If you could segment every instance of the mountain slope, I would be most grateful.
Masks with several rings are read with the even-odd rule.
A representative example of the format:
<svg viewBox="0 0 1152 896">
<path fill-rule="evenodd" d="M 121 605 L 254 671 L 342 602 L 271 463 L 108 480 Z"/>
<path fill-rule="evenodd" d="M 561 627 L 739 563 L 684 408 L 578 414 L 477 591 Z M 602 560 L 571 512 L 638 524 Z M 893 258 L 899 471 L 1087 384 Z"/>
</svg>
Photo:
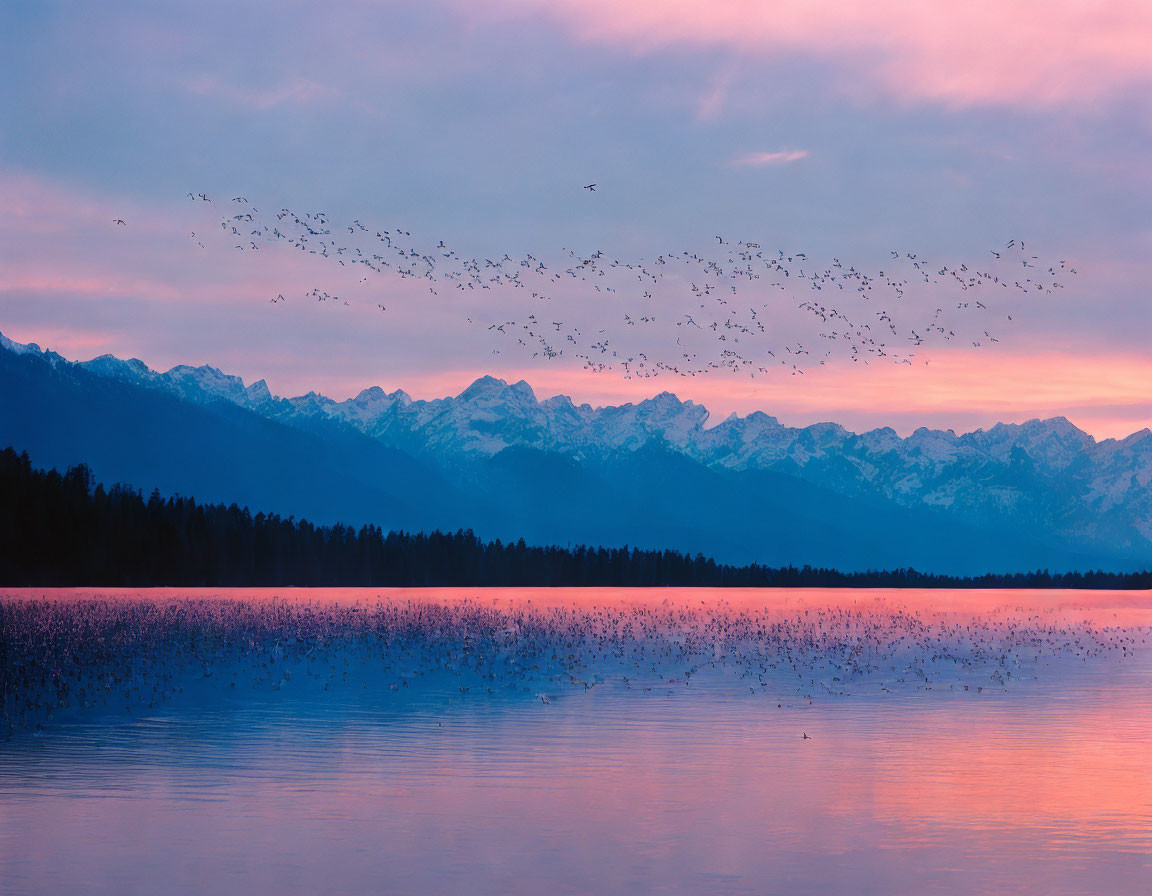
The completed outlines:
<svg viewBox="0 0 1152 896">
<path fill-rule="evenodd" d="M 949 573 L 1101 567 L 1119 570 L 1144 568 L 1152 558 L 1152 434 L 1145 430 L 1126 439 L 1097 442 L 1061 417 L 963 434 L 921 429 L 904 439 L 888 428 L 855 435 L 832 422 L 794 429 L 761 412 L 728 419 L 707 429 L 708 410 L 666 392 L 636 404 L 593 409 L 560 396 L 539 402 L 529 385 L 483 377 L 458 396 L 426 401 L 372 387 L 341 403 L 314 393 L 290 399 L 274 397 L 262 380 L 250 386 L 214 368 L 179 366 L 163 374 L 110 356 L 77 363 L 0 337 L 0 440 L 30 451 L 37 463 L 66 464 L 86 458 L 100 477 L 304 515 L 319 521 L 374 522 L 394 528 L 469 527 L 487 537 L 522 537 L 535 542 L 619 544 L 701 551 L 730 562 L 809 563 L 847 569 L 904 566 Z"/>
<path fill-rule="evenodd" d="M 100 479 L 261 507 L 286 515 L 297 514 L 321 522 L 341 520 L 351 523 L 377 522 L 386 527 L 448 527 L 464 524 L 470 514 L 466 499 L 437 472 L 407 455 L 349 429 L 314 432 L 273 421 L 225 401 L 195 403 L 164 391 L 101 376 L 54 358 L 0 352 L 0 441 L 27 450 L 37 463 L 64 466 L 84 457 Z"/>
</svg>

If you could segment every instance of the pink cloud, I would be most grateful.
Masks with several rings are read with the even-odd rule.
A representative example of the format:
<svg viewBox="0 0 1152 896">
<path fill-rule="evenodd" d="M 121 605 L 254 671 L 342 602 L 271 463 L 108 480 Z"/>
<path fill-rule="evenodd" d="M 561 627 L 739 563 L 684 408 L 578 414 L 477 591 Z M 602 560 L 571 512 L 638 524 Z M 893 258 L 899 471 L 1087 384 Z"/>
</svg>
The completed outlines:
<svg viewBox="0 0 1152 896">
<path fill-rule="evenodd" d="M 807 158 L 809 154 L 807 150 L 792 150 L 787 149 L 773 152 L 755 152 L 736 156 L 730 161 L 731 165 L 741 167 L 756 167 L 787 164 Z"/>
<path fill-rule="evenodd" d="M 627 4 L 611 0 L 502 0 L 503 14 L 548 16 L 585 41 L 616 45 L 641 54 L 669 47 L 726 48 L 748 54 L 802 52 L 845 67 L 845 88 L 858 91 L 862 74 L 867 86 L 898 97 L 964 106 L 980 104 L 1050 105 L 1072 100 L 1089 100 L 1113 91 L 1152 83 L 1152 5 L 1142 0 L 1114 0 L 1106 4 L 1085 0 L 968 0 L 962 3 L 932 3 L 921 0 L 778 0 L 638 0 Z"/>
<path fill-rule="evenodd" d="M 96 298 L 111 296 L 132 296 L 151 299 L 170 300 L 178 297 L 180 293 L 174 287 L 161 281 L 132 278 L 111 272 L 99 273 L 73 273 L 65 274 L 10 271 L 0 275 L 0 294 L 13 293 L 26 293 L 58 296 L 66 294 Z"/>
<path fill-rule="evenodd" d="M 327 101 L 339 96 L 339 91 L 306 78 L 297 77 L 271 87 L 255 88 L 229 83 L 215 76 L 202 76 L 194 79 L 187 85 L 188 90 L 195 95 L 218 97 L 234 104 L 261 111 L 288 104 L 293 105 L 308 104 Z"/>
</svg>

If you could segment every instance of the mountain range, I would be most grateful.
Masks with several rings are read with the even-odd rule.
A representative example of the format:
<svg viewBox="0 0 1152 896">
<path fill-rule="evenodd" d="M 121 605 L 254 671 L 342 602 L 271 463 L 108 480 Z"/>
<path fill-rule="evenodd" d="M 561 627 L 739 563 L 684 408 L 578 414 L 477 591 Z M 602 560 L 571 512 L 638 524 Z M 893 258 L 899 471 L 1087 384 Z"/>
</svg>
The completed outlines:
<svg viewBox="0 0 1152 896">
<path fill-rule="evenodd" d="M 1096 440 L 1062 417 L 996 426 L 965 434 L 922 428 L 903 439 L 889 427 L 857 434 L 831 422 L 792 428 L 761 412 L 731 417 L 711 427 L 707 408 L 665 392 L 639 403 L 596 408 L 558 396 L 539 401 L 530 386 L 482 376 L 458 396 L 426 401 L 372 387 L 343 402 L 314 393 L 292 398 L 275 397 L 262 379 L 250 385 L 209 365 L 156 372 L 140 361 L 107 355 L 81 362 L 0 336 L 0 442 L 28 452 L 36 464 L 62 467 L 85 461 L 99 479 L 306 518 L 317 522 L 376 523 L 387 529 L 471 528 L 484 537 L 521 538 L 533 543 L 622 545 L 701 552 L 727 562 L 832 566 L 845 570 L 907 567 L 952 574 L 1098 568 L 1119 571 L 1146 569 L 1152 560 L 1152 437 L 1147 428 L 1121 440 Z"/>
</svg>

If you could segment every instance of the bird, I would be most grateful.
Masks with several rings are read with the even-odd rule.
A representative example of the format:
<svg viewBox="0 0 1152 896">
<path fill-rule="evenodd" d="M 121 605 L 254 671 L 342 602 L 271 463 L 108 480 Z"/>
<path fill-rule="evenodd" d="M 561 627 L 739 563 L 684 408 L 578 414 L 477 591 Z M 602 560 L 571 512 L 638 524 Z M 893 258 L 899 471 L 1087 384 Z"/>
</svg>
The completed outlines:
<svg viewBox="0 0 1152 896">
<path fill-rule="evenodd" d="M 282 207 L 268 223 L 243 195 L 232 197 L 245 213 L 226 217 L 221 226 L 237 238 L 236 249 L 255 250 L 276 242 L 342 268 L 356 268 L 358 282 L 367 286 L 379 277 L 424 280 L 428 295 L 438 297 L 445 285 L 456 293 L 495 296 L 502 289 L 510 299 L 519 288 L 536 300 L 555 303 L 557 310 L 556 345 L 544 329 L 524 319 L 501 320 L 494 332 L 514 340 L 513 350 L 534 361 L 565 361 L 573 357 L 597 373 L 619 372 L 627 379 L 664 376 L 693 377 L 722 373 L 761 377 L 777 371 L 799 376 L 812 366 L 833 363 L 835 354 L 862 366 L 879 362 L 903 365 L 934 344 L 964 342 L 961 315 L 987 309 L 1001 314 L 1011 309 L 994 306 L 991 288 L 1008 289 L 1012 280 L 965 263 L 931 264 L 919 252 L 890 250 L 891 259 L 878 272 L 839 256 L 823 266 L 808 251 L 763 250 L 759 241 L 719 236 L 705 249 L 678 249 L 651 257 L 615 257 L 606 248 L 584 253 L 562 246 L 560 259 L 551 261 L 526 253 L 505 252 L 488 258 L 470 257 L 439 238 L 423 242 L 402 227 L 370 229 L 360 220 L 340 223 L 324 212 L 298 212 Z M 786 358 L 770 315 L 781 307 L 772 296 L 811 299 L 799 304 L 811 336 L 824 342 L 824 351 L 808 353 L 788 347 Z M 574 313 L 609 314 L 613 323 L 590 345 L 581 326 L 559 311 L 566 299 L 574 304 Z M 1062 259 L 1039 278 L 1016 281 L 1022 291 L 1064 288 L 1054 277 L 1076 272 Z M 928 296 L 915 293 L 919 287 L 936 300 L 942 287 L 958 293 L 930 321 L 916 320 L 916 301 L 925 306 Z M 552 292 L 559 280 L 586 291 L 591 304 Z M 627 330 L 636 335 L 643 328 L 648 345 L 644 358 L 624 342 Z M 872 317 L 881 303 L 887 308 L 879 317 L 887 334 L 882 341 L 861 316 Z M 673 313 L 654 315 L 639 302 L 660 302 Z M 999 341 L 988 331 L 982 339 L 968 339 L 975 350 Z M 473 312 L 459 317 L 473 326 L 488 325 Z M 1035 258 L 1025 264 L 1030 270 L 1045 271 L 1045 263 Z M 908 350 L 894 350 L 894 343 L 907 339 Z M 595 192 L 595 181 L 582 187 Z"/>
<path fill-rule="evenodd" d="M 596 191 L 597 183 L 592 183 L 584 186 L 584 189 L 591 191 Z"/>
</svg>

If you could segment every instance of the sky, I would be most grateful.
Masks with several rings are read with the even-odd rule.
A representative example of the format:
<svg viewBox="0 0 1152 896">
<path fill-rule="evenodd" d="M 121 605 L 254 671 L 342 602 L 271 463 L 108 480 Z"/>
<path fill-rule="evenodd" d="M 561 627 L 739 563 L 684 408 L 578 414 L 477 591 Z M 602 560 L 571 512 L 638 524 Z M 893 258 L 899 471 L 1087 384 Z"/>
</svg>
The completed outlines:
<svg viewBox="0 0 1152 896">
<path fill-rule="evenodd" d="M 0 333 L 81 359 L 109 352 L 157 367 L 208 363 L 289 396 L 317 389 L 340 400 L 374 384 L 428 398 L 457 393 L 482 373 L 531 383 L 539 397 L 560 393 L 599 405 L 639 400 L 665 390 L 709 406 L 715 420 L 760 409 L 794 425 L 833 420 L 854 429 L 935 427 L 962 430 L 1061 414 L 1097 437 L 1121 437 L 1152 423 L 1149 288 L 1152 257 L 1152 7 L 1147 2 L 850 0 L 468 0 L 312 2 L 9 2 L 0 5 Z M 408 242 L 433 255 L 441 242 L 464 258 L 543 259 L 553 271 L 594 255 L 637 265 L 671 253 L 717 253 L 745 241 L 828 270 L 834 261 L 872 273 L 916 257 L 936 268 L 993 270 L 993 252 L 1021 240 L 1044 266 L 1076 268 L 1056 289 L 999 294 L 987 317 L 953 314 L 956 339 L 907 343 L 941 307 L 965 298 L 934 286 L 900 298 L 901 350 L 863 364 L 841 350 L 825 354 L 814 319 L 796 308 L 814 293 L 741 284 L 738 303 L 767 327 L 748 347 L 764 368 L 634 377 L 620 358 L 689 353 L 690 275 L 672 275 L 653 295 L 618 269 L 602 282 L 570 276 L 541 298 L 528 289 L 447 290 L 385 272 L 365 277 L 285 244 L 240 251 L 220 220 L 242 209 L 236 195 L 274 224 L 278 209 L 324 211 L 331 222 L 411 234 Z M 488 325 L 533 315 L 580 329 L 580 350 L 545 358 Z M 620 356 L 604 370 L 583 361 L 602 327 Z M 660 316 L 660 326 L 636 330 L 625 314 Z M 732 312 L 709 299 L 704 313 L 721 322 Z M 856 308 L 880 329 L 879 309 Z M 343 297 L 318 303 L 315 289 Z"/>
</svg>

